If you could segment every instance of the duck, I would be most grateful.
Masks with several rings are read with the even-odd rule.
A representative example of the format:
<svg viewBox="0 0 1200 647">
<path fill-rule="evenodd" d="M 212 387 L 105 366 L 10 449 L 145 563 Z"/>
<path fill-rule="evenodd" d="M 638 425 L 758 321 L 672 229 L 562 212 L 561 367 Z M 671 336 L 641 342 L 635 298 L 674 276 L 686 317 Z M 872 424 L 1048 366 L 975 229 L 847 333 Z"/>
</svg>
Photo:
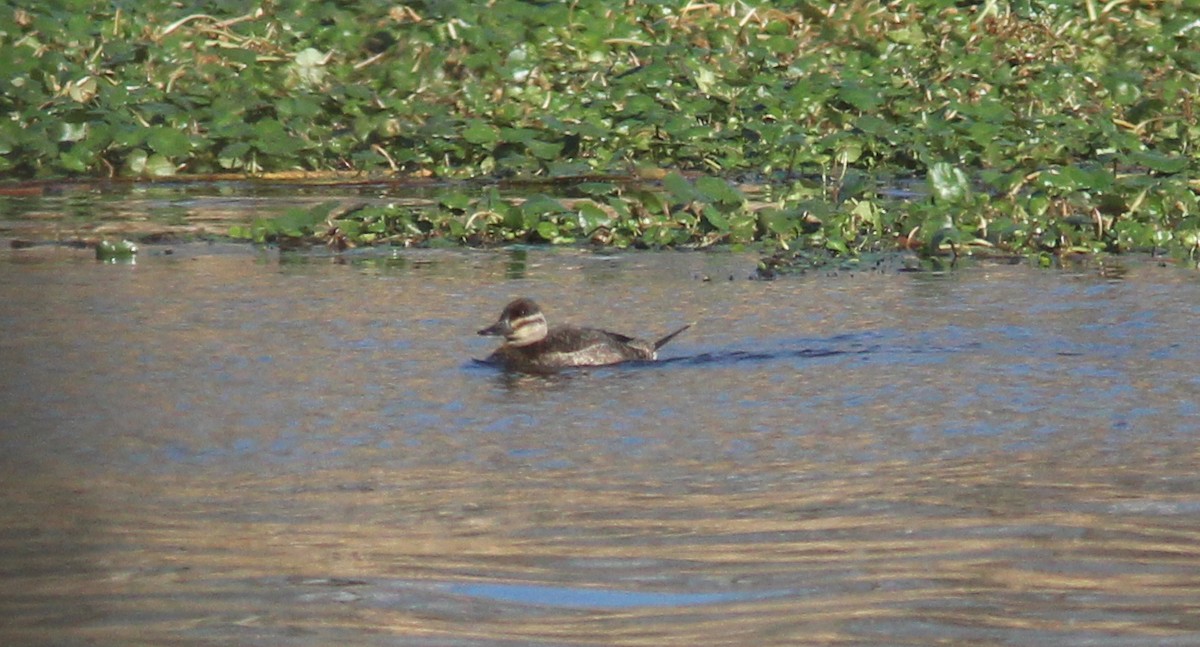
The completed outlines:
<svg viewBox="0 0 1200 647">
<path fill-rule="evenodd" d="M 528 373 L 551 373 L 567 368 L 611 365 L 629 361 L 657 359 L 657 350 L 693 325 L 687 324 L 652 342 L 597 328 L 563 325 L 549 326 L 544 312 L 536 302 L 524 297 L 508 302 L 495 323 L 477 332 L 482 336 L 504 336 L 505 342 L 482 362 L 500 366 L 509 371 Z"/>
</svg>

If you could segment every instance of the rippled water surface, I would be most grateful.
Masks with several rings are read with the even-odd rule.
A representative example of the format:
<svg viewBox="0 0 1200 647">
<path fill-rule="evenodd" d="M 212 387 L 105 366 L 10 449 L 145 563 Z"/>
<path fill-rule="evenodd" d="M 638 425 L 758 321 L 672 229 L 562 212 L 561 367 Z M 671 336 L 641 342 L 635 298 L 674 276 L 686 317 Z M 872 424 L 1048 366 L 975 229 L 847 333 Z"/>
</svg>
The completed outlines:
<svg viewBox="0 0 1200 647">
<path fill-rule="evenodd" d="M 350 254 L 343 260 L 189 244 L 145 249 L 134 266 L 97 264 L 89 252 L 41 247 L 0 251 L 0 520 L 0 643 L 18 645 L 172 644 L 177 645 L 784 645 L 1194 645 L 1200 643 L 1200 347 L 1196 342 L 1200 281 L 1192 271 L 1137 262 L 1119 272 L 1034 270 L 1020 266 L 968 268 L 948 274 L 847 274 L 748 281 L 755 257 L 725 253 L 592 253 L 573 251 L 412 251 Z M 537 297 L 553 320 L 592 324 L 652 338 L 691 320 L 698 325 L 660 351 L 664 361 L 539 378 L 505 376 L 469 360 L 487 355 L 495 341 L 473 335 L 514 295 Z"/>
</svg>

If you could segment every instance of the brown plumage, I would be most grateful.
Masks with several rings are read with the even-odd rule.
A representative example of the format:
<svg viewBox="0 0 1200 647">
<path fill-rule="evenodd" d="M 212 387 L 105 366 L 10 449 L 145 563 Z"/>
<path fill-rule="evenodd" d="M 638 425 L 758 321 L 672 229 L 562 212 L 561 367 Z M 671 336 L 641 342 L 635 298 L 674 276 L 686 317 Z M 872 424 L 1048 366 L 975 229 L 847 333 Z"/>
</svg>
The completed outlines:
<svg viewBox="0 0 1200 647">
<path fill-rule="evenodd" d="M 480 335 L 505 336 L 505 343 L 484 361 L 515 371 L 534 373 L 552 372 L 564 368 L 586 366 L 602 366 L 633 360 L 656 360 L 656 351 L 691 325 L 686 325 L 652 343 L 624 335 L 594 328 L 559 325 L 549 328 L 541 308 L 532 299 L 520 298 L 511 302 L 505 307 L 496 323 L 479 331 Z"/>
</svg>

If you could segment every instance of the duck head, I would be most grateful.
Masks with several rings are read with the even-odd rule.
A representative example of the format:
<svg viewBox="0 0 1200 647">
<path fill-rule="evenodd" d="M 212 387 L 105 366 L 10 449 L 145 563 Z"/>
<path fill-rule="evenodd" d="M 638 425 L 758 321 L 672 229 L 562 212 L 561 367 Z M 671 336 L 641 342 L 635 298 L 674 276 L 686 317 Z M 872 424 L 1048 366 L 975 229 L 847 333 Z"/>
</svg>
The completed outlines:
<svg viewBox="0 0 1200 647">
<path fill-rule="evenodd" d="M 515 346 L 523 346 L 535 343 L 546 338 L 548 331 L 546 319 L 540 308 L 533 300 L 526 298 L 520 298 L 511 302 L 504 308 L 496 322 L 490 326 L 478 331 L 479 336 L 503 336 L 508 344 Z"/>
</svg>

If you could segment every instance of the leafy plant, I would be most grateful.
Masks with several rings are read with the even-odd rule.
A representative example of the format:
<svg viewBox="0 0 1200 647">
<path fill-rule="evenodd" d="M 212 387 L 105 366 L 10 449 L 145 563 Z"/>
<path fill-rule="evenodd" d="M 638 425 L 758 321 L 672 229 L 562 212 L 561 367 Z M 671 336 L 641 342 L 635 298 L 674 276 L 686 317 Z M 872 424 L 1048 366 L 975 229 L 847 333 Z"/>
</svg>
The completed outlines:
<svg viewBox="0 0 1200 647">
<path fill-rule="evenodd" d="M 956 3 L 940 0 L 884 4 L 819 2 L 779 7 L 741 3 L 530 3 L 518 1 L 409 3 L 280 0 L 247 10 L 233 3 L 184 4 L 150 0 L 139 4 L 28 3 L 0 11 L 0 174 L 7 179 L 106 177 L 157 179 L 229 174 L 349 173 L 356 177 L 398 173 L 445 178 L 576 178 L 579 188 L 593 177 L 626 179 L 579 202 L 549 190 L 518 205 L 489 197 L 409 209 L 372 207 L 332 227 L 359 244 L 444 241 L 473 244 L 509 241 L 661 246 L 753 242 L 855 254 L 898 242 L 936 256 L 952 243 L 957 253 L 1065 251 L 1193 250 L 1200 137 L 1200 57 L 1194 45 L 1200 7 L 1182 0 L 1147 3 Z M 236 235 L 251 240 L 321 236 L 330 213 L 304 212 L 239 228 Z M 896 196 L 877 189 L 881 178 L 926 178 L 931 195 Z M 760 186 L 765 202 L 730 187 L 745 178 Z M 644 169 L 656 170 L 663 185 L 645 183 Z"/>
</svg>

